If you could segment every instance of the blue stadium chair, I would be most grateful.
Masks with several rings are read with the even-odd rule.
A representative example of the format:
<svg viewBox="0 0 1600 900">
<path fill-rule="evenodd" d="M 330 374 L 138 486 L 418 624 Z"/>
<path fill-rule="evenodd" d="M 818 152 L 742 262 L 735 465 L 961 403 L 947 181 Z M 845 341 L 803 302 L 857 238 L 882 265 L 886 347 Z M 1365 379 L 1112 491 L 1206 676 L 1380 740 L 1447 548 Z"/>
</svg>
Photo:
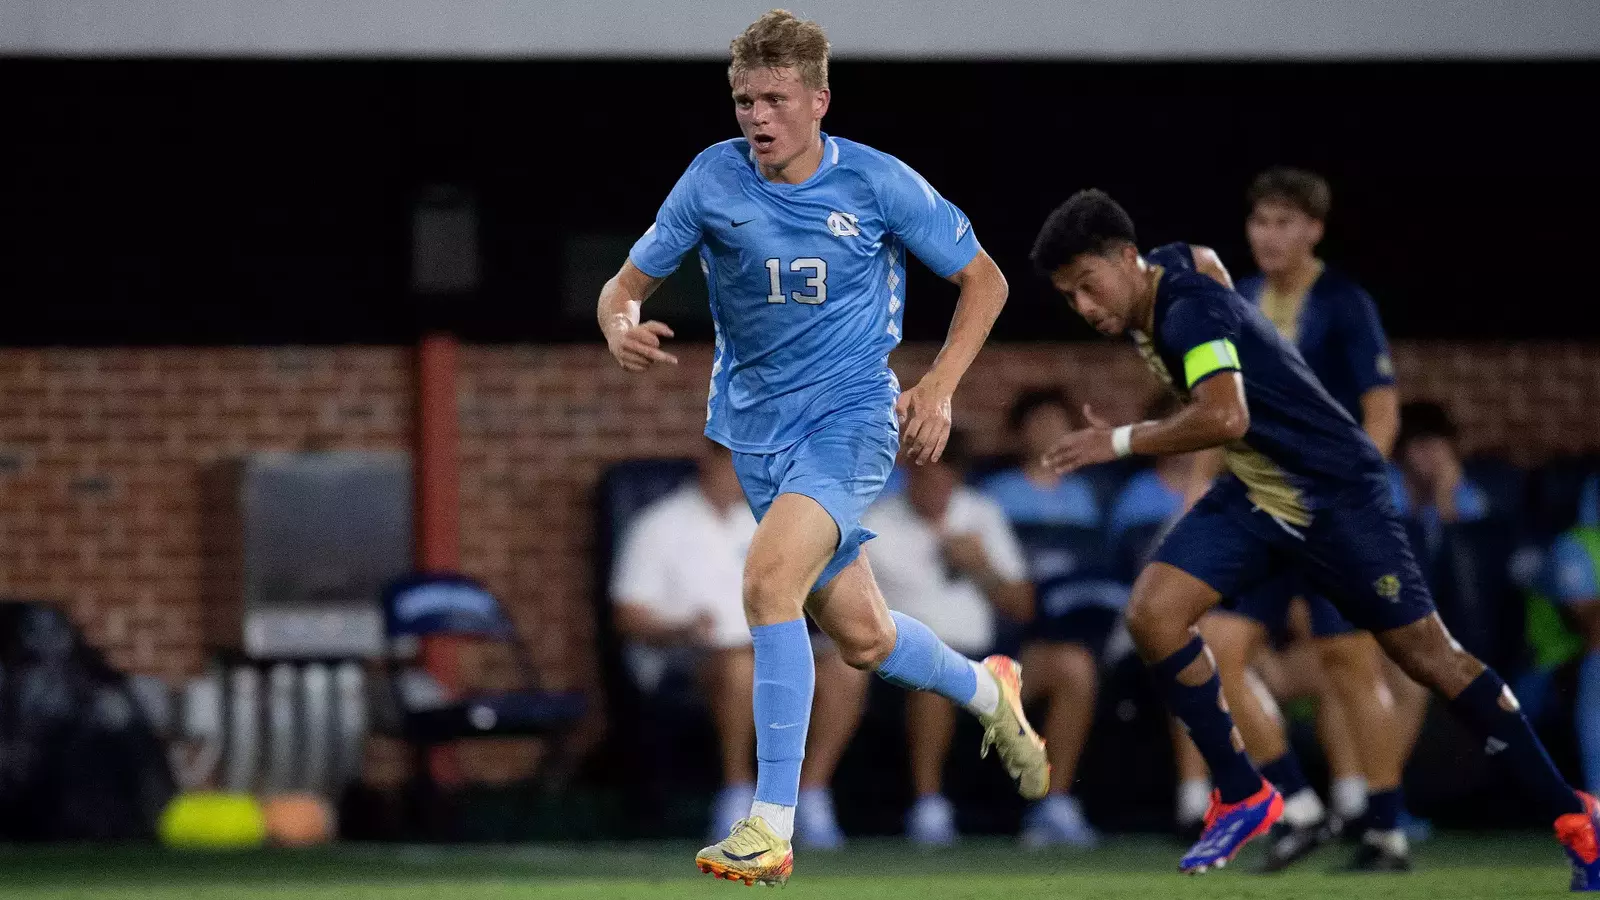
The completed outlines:
<svg viewBox="0 0 1600 900">
<path fill-rule="evenodd" d="M 569 731 L 587 710 L 587 699 L 582 693 L 542 691 L 528 653 L 496 597 L 475 580 L 455 573 L 421 573 L 401 579 L 389 585 L 382 595 L 387 632 L 393 652 L 388 655 L 388 681 L 401 735 L 413 748 L 413 776 L 404 819 L 415 834 L 452 840 L 456 834 L 441 805 L 441 794 L 434 776 L 431 751 L 440 745 L 460 740 L 512 737 L 557 738 Z M 421 641 L 434 637 L 451 637 L 505 646 L 514 662 L 516 685 L 511 688 L 453 697 L 415 662 L 415 652 Z M 571 761 L 565 747 L 557 740 L 542 774 L 552 780 L 564 777 Z"/>
<path fill-rule="evenodd" d="M 450 572 L 413 575 L 391 584 L 383 594 L 387 631 L 391 644 L 401 646 L 432 637 L 459 637 L 506 645 L 517 669 L 518 688 L 453 698 L 420 699 L 417 691 L 408 690 L 409 653 L 391 654 L 391 686 L 406 738 L 425 746 L 466 738 L 554 735 L 573 725 L 587 710 L 583 693 L 541 691 L 530 657 L 497 598 L 474 579 Z"/>
</svg>

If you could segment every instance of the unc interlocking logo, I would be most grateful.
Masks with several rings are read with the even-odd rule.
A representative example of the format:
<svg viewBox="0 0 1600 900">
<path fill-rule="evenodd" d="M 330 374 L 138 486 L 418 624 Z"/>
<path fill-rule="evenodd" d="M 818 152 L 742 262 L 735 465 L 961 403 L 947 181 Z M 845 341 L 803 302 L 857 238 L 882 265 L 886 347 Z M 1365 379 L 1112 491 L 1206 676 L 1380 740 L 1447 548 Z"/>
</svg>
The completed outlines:
<svg viewBox="0 0 1600 900">
<path fill-rule="evenodd" d="M 857 236 L 861 233 L 859 228 L 857 216 L 850 213 L 835 211 L 830 213 L 826 224 L 832 234 L 839 238 Z"/>
<path fill-rule="evenodd" d="M 1373 587 L 1379 597 L 1392 601 L 1398 600 L 1401 586 L 1398 578 L 1392 574 L 1386 574 L 1375 581 Z"/>
</svg>

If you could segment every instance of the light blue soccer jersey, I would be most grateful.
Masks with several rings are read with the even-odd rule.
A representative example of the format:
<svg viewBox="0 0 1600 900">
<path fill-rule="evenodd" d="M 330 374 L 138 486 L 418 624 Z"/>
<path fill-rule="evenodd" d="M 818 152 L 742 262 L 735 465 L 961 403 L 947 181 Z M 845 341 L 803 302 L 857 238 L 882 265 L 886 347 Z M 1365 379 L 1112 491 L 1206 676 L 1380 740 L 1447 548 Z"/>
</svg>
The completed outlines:
<svg viewBox="0 0 1600 900">
<path fill-rule="evenodd" d="M 674 271 L 685 254 L 696 248 L 707 280 L 716 334 L 705 434 L 734 451 L 759 454 L 780 452 L 827 421 L 843 417 L 892 420 L 898 386 L 887 358 L 900 339 L 905 297 L 905 253 L 911 252 L 942 278 L 958 272 L 976 256 L 980 247 L 966 217 L 908 166 L 891 156 L 855 142 L 823 135 L 824 155 L 816 174 L 800 185 L 772 183 L 761 177 L 743 138 L 718 143 L 699 154 L 669 194 L 650 229 L 635 243 L 628 258 L 645 274 L 660 278 Z"/>
</svg>

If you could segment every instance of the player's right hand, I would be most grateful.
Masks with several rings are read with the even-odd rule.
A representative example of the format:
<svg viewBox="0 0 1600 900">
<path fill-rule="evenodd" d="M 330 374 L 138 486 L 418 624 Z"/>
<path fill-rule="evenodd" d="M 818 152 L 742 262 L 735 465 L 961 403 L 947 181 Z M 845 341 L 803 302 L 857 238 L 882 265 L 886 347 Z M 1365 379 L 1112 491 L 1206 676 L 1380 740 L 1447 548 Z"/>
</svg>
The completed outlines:
<svg viewBox="0 0 1600 900">
<path fill-rule="evenodd" d="M 609 329 L 606 334 L 609 351 L 624 370 L 632 372 L 644 371 L 657 363 L 675 365 L 679 362 L 676 356 L 661 349 L 661 339 L 674 337 L 673 330 L 662 322 L 652 320 L 629 326 Z"/>
</svg>

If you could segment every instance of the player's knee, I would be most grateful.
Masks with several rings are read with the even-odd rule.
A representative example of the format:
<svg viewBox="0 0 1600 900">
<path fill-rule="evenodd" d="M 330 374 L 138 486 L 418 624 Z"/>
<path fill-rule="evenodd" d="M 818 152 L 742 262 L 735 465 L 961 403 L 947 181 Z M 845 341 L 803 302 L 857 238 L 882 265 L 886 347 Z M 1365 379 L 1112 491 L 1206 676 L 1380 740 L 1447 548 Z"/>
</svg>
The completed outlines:
<svg viewBox="0 0 1600 900">
<path fill-rule="evenodd" d="M 1130 600 L 1125 613 L 1125 623 L 1131 636 L 1140 649 L 1166 645 L 1175 641 L 1182 643 L 1186 641 L 1181 634 L 1187 631 L 1187 626 L 1174 621 L 1173 617 L 1165 612 L 1158 596 L 1147 593 L 1136 592 Z"/>
<path fill-rule="evenodd" d="M 863 622 L 843 636 L 843 640 L 835 639 L 839 647 L 840 657 L 851 668 L 861 671 L 875 671 L 886 661 L 894 649 L 895 635 L 891 624 L 877 621 L 875 616 L 872 623 Z"/>
<path fill-rule="evenodd" d="M 794 573 L 778 559 L 763 560 L 753 556 L 747 562 L 742 585 L 744 609 L 750 623 L 785 621 L 801 616 L 805 590 L 803 585 L 797 583 Z"/>
</svg>

